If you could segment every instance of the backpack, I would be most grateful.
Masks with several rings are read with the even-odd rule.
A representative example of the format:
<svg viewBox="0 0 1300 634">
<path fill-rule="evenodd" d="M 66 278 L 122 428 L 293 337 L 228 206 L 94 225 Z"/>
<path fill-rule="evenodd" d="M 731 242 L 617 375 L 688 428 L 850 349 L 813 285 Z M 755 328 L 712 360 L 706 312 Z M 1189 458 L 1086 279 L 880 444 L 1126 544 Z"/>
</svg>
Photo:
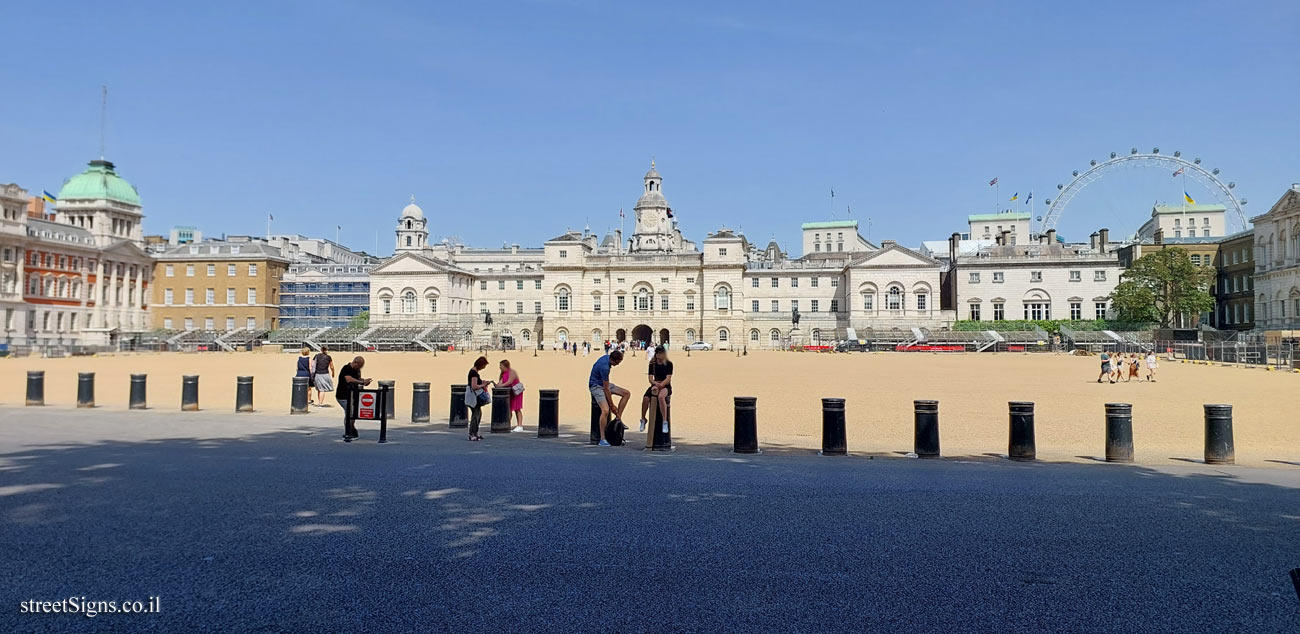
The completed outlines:
<svg viewBox="0 0 1300 634">
<path fill-rule="evenodd" d="M 605 440 L 612 446 L 622 446 L 624 443 L 624 432 L 629 428 L 620 420 L 611 420 L 607 425 L 605 432 Z"/>
</svg>

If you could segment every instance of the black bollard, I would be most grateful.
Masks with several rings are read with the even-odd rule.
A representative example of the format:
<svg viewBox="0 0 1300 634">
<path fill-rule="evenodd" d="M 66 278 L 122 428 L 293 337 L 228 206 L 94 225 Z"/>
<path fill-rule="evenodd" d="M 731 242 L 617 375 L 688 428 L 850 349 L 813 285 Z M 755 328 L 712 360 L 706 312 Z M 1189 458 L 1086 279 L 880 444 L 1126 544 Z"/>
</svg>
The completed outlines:
<svg viewBox="0 0 1300 634">
<path fill-rule="evenodd" d="M 199 407 L 198 402 L 198 380 L 200 378 L 196 375 L 183 375 L 181 411 L 198 411 Z"/>
<path fill-rule="evenodd" d="M 465 393 L 467 389 L 467 385 L 463 384 L 454 384 L 450 386 L 450 392 L 451 396 L 450 400 L 449 423 L 449 428 L 464 428 L 468 426 L 468 410 L 465 400 Z"/>
<path fill-rule="evenodd" d="M 385 417 L 388 419 L 395 419 L 395 380 L 382 380 L 378 382 L 379 389 L 388 388 L 388 396 L 385 405 Z"/>
<path fill-rule="evenodd" d="M 1034 402 L 1009 402 L 1010 427 L 1008 456 L 1011 460 L 1022 461 L 1032 461 L 1036 459 L 1036 447 L 1034 431 Z"/>
<path fill-rule="evenodd" d="M 601 437 L 600 427 L 601 409 L 594 397 L 591 397 L 590 430 L 590 444 L 595 445 L 599 444 Z"/>
<path fill-rule="evenodd" d="M 1134 458 L 1134 451 L 1132 435 L 1132 405 L 1127 403 L 1105 403 L 1105 433 L 1106 437 L 1105 458 L 1106 462 L 1132 462 Z"/>
<path fill-rule="evenodd" d="M 243 412 L 253 412 L 253 376 L 237 376 L 237 385 L 235 411 L 238 413 Z"/>
<path fill-rule="evenodd" d="M 94 408 L 94 372 L 78 372 L 77 403 L 77 408 Z"/>
<path fill-rule="evenodd" d="M 430 383 L 424 382 L 415 382 L 412 388 L 412 408 L 411 421 L 414 423 L 426 423 L 430 421 Z"/>
<path fill-rule="evenodd" d="M 538 393 L 538 437 L 558 437 L 558 419 L 559 389 L 540 389 Z"/>
<path fill-rule="evenodd" d="M 146 374 L 130 374 L 129 409 L 147 409 L 146 400 Z"/>
<path fill-rule="evenodd" d="M 44 406 L 44 371 L 27 371 L 26 402 L 27 406 Z"/>
<path fill-rule="evenodd" d="M 914 453 L 920 458 L 940 458 L 939 409 L 939 402 L 935 400 L 914 400 Z"/>
<path fill-rule="evenodd" d="M 1205 430 L 1205 442 L 1204 459 L 1207 464 L 1235 464 L 1235 454 L 1232 421 L 1232 406 L 1224 404 L 1204 404 Z"/>
<path fill-rule="evenodd" d="M 734 453 L 753 454 L 760 452 L 758 442 L 756 420 L 756 397 L 734 397 L 734 430 L 733 449 Z"/>
<path fill-rule="evenodd" d="M 386 443 L 387 425 L 389 414 L 393 409 L 391 402 L 394 390 L 391 380 L 388 385 L 384 385 L 385 382 L 381 381 L 378 389 L 378 397 L 380 401 L 380 411 L 383 412 L 380 416 L 380 432 L 378 442 L 380 444 Z"/>
<path fill-rule="evenodd" d="M 651 427 L 648 437 L 650 449 L 656 451 L 672 451 L 671 421 L 665 421 L 664 414 L 657 406 L 657 400 L 651 404 L 655 412 L 654 420 L 650 421 Z M 672 398 L 670 394 L 667 400 L 670 409 Z"/>
<path fill-rule="evenodd" d="M 510 409 L 510 402 L 513 395 L 512 389 L 507 387 L 492 387 L 492 407 L 490 417 L 490 432 L 495 433 L 511 432 Z"/>
<path fill-rule="evenodd" d="M 292 377 L 291 405 L 290 415 L 310 413 L 309 406 L 309 392 L 311 385 L 311 377 Z"/>
<path fill-rule="evenodd" d="M 838 456 L 847 455 L 847 450 L 845 416 L 845 400 L 841 398 L 821 398 L 823 430 L 821 455 L 830 456 Z"/>
</svg>

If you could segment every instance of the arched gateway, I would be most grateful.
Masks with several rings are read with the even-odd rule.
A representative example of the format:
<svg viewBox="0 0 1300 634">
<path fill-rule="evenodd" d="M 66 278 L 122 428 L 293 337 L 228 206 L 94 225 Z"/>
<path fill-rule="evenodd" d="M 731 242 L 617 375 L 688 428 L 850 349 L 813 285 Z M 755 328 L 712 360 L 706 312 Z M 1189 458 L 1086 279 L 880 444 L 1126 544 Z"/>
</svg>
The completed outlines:
<svg viewBox="0 0 1300 634">
<path fill-rule="evenodd" d="M 632 337 L 633 341 L 650 343 L 653 335 L 653 330 L 648 325 L 642 324 L 635 327 L 632 332 Z"/>
</svg>

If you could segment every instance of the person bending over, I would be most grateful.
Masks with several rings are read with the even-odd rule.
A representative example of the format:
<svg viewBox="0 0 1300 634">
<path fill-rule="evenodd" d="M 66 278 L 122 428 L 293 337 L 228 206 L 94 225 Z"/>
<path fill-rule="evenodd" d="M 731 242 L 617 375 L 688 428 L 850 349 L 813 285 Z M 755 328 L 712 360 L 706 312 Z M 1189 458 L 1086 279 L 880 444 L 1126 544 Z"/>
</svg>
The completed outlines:
<svg viewBox="0 0 1300 634">
<path fill-rule="evenodd" d="M 610 446 L 605 437 L 605 430 L 610 420 L 621 422 L 621 417 L 630 396 L 629 391 L 610 382 L 610 372 L 612 367 L 618 365 L 623 359 L 623 353 L 617 350 L 599 358 L 593 365 L 589 377 L 589 391 L 601 409 L 601 414 L 599 424 L 599 446 Z M 620 396 L 620 403 L 610 411 L 614 395 Z"/>
<path fill-rule="evenodd" d="M 355 427 L 355 422 L 351 415 L 348 405 L 356 390 L 370 384 L 373 379 L 361 377 L 361 371 L 365 363 L 364 357 L 356 356 L 353 361 L 343 367 L 339 372 L 339 380 L 335 396 L 344 413 L 345 432 L 343 438 L 344 442 L 349 442 L 353 439 L 359 437 Z"/>
</svg>

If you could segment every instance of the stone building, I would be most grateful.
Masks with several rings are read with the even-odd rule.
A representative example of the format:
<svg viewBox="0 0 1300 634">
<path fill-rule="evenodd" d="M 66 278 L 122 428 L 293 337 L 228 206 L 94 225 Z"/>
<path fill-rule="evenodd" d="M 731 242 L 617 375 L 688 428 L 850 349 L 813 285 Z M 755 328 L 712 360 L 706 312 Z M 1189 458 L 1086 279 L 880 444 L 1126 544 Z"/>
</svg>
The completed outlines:
<svg viewBox="0 0 1300 634">
<path fill-rule="evenodd" d="M 774 242 L 760 248 L 738 232 L 723 227 L 697 243 L 686 238 L 664 194 L 662 178 L 653 165 L 643 178 L 643 190 L 634 207 L 635 229 L 625 241 L 619 231 L 601 238 L 587 230 L 566 232 L 546 241 L 540 249 L 507 245 L 499 249 L 479 249 L 449 242 L 429 244 L 424 211 L 413 203 L 403 209 L 397 223 L 395 255 L 371 272 L 371 325 L 380 328 L 404 328 L 481 345 L 561 346 L 564 342 L 645 341 L 677 345 L 703 340 L 724 349 L 742 345 L 768 347 L 828 342 L 843 337 L 847 329 L 940 327 L 952 324 L 954 314 L 939 307 L 940 262 L 887 240 L 878 247 L 859 236 L 855 220 L 804 225 L 804 254 L 792 259 Z"/>
<path fill-rule="evenodd" d="M 1250 331 L 1254 329 L 1254 246 L 1254 231 L 1248 230 L 1224 238 L 1220 241 L 1216 262 L 1217 269 L 1215 294 L 1216 309 L 1213 327 L 1222 330 Z"/>
<path fill-rule="evenodd" d="M 151 310 L 154 329 L 223 332 L 245 329 L 252 331 L 272 330 L 278 327 L 280 283 L 290 262 L 275 248 L 262 239 L 242 239 L 210 240 L 171 247 L 156 256 Z"/>
<path fill-rule="evenodd" d="M 1258 329 L 1266 331 L 1287 331 L 1294 333 L 1285 336 L 1300 336 L 1300 183 L 1292 185 L 1266 213 L 1251 219 L 1254 225 L 1255 285 L 1255 324 Z"/>
</svg>

